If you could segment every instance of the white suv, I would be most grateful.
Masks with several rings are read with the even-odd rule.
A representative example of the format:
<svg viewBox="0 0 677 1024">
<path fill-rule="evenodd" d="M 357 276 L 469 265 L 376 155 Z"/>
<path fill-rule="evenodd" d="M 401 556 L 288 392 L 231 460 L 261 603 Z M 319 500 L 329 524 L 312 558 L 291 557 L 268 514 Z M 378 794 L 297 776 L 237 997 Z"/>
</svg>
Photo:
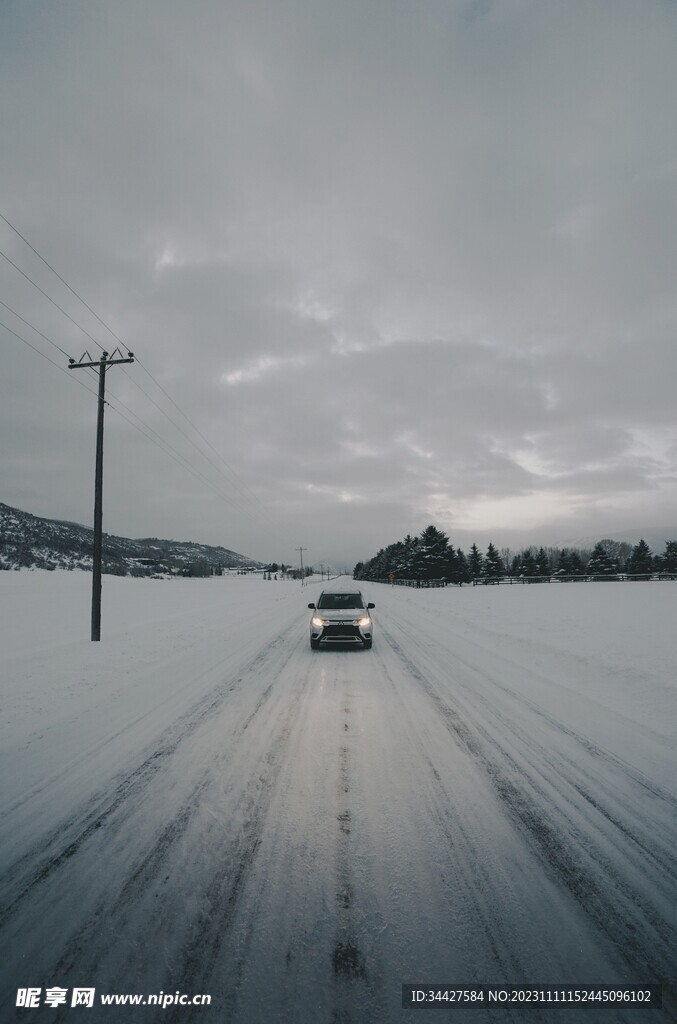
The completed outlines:
<svg viewBox="0 0 677 1024">
<path fill-rule="evenodd" d="M 366 649 L 372 648 L 372 622 L 370 610 L 376 606 L 372 603 L 366 603 L 360 591 L 341 592 L 331 591 L 322 591 L 317 604 L 311 603 L 307 606 L 313 610 L 310 622 L 310 645 L 313 650 L 319 649 L 321 645 L 330 645 L 337 644 L 349 646 L 360 645 Z"/>
</svg>

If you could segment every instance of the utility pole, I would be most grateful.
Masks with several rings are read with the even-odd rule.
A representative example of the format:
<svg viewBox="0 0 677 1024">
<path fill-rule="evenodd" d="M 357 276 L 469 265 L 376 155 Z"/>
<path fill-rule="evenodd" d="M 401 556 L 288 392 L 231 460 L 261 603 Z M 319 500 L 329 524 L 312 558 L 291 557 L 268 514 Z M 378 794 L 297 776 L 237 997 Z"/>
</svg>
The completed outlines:
<svg viewBox="0 0 677 1024">
<path fill-rule="evenodd" d="M 303 559 L 302 554 L 303 556 L 303 551 L 307 550 L 306 548 L 300 547 L 295 550 L 298 550 L 300 554 L 301 572 L 301 586 L 304 587 L 304 576 Z"/>
<path fill-rule="evenodd" d="M 103 488 L 103 439 L 105 396 L 105 376 L 108 366 L 134 362 L 133 353 L 129 352 L 127 358 L 122 357 L 121 351 L 117 347 L 110 357 L 104 350 L 99 360 L 93 360 L 88 352 L 84 353 L 79 362 L 70 358 L 68 369 L 98 368 L 99 378 L 96 448 L 94 526 L 92 581 L 91 641 L 100 641 L 101 609 L 101 566 L 102 544 Z"/>
</svg>

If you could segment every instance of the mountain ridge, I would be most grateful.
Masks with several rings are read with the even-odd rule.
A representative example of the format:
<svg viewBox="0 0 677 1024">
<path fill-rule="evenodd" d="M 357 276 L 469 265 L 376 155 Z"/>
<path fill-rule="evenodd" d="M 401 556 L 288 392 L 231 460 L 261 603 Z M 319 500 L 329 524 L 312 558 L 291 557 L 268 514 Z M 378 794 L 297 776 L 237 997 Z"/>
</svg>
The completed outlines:
<svg viewBox="0 0 677 1024">
<path fill-rule="evenodd" d="M 28 568 L 81 570 L 91 571 L 92 562 L 93 530 L 81 524 L 37 516 L 0 502 L 0 570 Z M 134 539 L 103 533 L 102 572 L 114 575 L 149 576 L 158 575 L 208 575 L 226 568 L 261 567 L 262 563 L 221 546 L 208 545 L 190 541 L 177 541 L 151 537 Z"/>
</svg>

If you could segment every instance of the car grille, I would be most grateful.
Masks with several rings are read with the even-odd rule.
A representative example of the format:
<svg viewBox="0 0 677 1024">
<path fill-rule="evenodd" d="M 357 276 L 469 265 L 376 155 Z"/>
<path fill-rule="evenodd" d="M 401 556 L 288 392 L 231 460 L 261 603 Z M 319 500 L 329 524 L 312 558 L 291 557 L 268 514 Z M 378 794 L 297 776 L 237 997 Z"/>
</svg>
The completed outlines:
<svg viewBox="0 0 677 1024">
<path fill-rule="evenodd" d="M 322 640 L 336 642 L 357 641 L 361 641 L 362 637 L 357 626 L 346 624 L 331 624 L 324 627 L 322 634 Z"/>
</svg>

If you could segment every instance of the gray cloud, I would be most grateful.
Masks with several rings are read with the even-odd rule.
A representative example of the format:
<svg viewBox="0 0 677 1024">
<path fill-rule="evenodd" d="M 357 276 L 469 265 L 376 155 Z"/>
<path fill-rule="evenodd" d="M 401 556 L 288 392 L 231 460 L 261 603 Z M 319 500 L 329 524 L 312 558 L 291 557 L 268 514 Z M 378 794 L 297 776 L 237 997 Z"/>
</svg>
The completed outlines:
<svg viewBox="0 0 677 1024">
<path fill-rule="evenodd" d="M 217 542 L 263 557 L 289 559 L 300 542 L 313 558 L 355 559 L 434 518 L 458 538 L 527 529 L 548 536 L 675 522 L 674 288 L 677 151 L 674 129 L 677 16 L 671 4 L 618 2 L 404 3 L 209 2 L 28 5 L 15 1 L 2 6 L 0 90 L 6 214 L 135 352 L 211 445 L 206 462 L 132 381 L 136 381 L 189 434 L 193 430 L 140 367 L 109 375 L 110 389 L 227 497 L 191 476 L 110 409 L 107 438 L 106 527 L 114 533 L 167 534 Z M 89 517 L 94 399 L 5 333 L 2 393 L 4 499 L 41 514 L 85 520 Z M 0 259 L 0 297 L 75 357 L 95 346 Z M 105 346 L 113 340 L 0 221 L 0 247 Z M 2 319 L 58 361 L 64 358 L 3 311 Z"/>
</svg>

